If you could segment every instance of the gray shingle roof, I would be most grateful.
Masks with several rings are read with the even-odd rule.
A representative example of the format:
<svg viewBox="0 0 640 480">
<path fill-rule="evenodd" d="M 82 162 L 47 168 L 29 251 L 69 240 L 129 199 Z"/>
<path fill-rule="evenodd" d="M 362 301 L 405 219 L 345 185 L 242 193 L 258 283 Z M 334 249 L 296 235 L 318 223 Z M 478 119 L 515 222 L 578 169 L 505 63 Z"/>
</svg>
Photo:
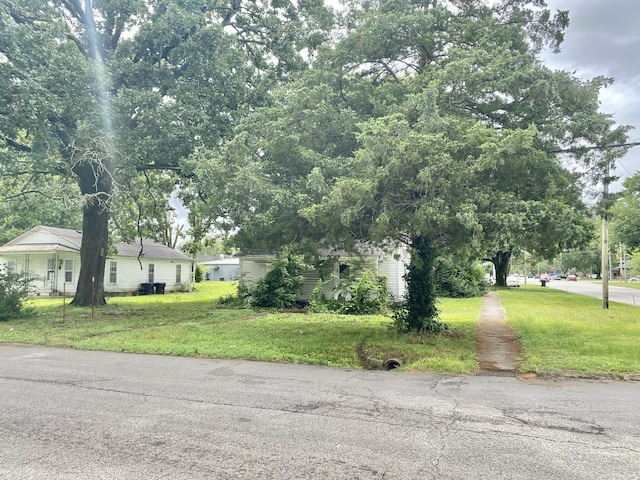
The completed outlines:
<svg viewBox="0 0 640 480">
<path fill-rule="evenodd" d="M 137 257 L 140 255 L 146 258 L 152 258 L 191 261 L 192 259 L 180 252 L 148 239 L 143 239 L 141 244 L 139 239 L 135 244 L 130 244 L 122 242 L 117 243 L 114 245 L 119 256 L 130 257 Z"/>
<path fill-rule="evenodd" d="M 74 250 L 69 246 L 72 245 L 79 251 L 82 239 L 82 231 L 46 226 L 37 226 L 30 231 L 44 230 L 60 238 L 61 242 L 58 244 L 29 244 L 19 241 L 20 237 L 30 233 L 28 232 L 7 243 L 3 248 L 4 251 L 10 251 L 14 252 L 23 251 L 26 247 L 30 251 L 50 251 L 54 249 Z M 139 255 L 145 258 L 191 261 L 191 258 L 171 248 L 148 239 L 142 239 L 142 245 L 139 239 L 136 243 L 132 244 L 119 242 L 114 245 L 117 251 L 117 256 L 130 257 L 138 257 Z"/>
</svg>

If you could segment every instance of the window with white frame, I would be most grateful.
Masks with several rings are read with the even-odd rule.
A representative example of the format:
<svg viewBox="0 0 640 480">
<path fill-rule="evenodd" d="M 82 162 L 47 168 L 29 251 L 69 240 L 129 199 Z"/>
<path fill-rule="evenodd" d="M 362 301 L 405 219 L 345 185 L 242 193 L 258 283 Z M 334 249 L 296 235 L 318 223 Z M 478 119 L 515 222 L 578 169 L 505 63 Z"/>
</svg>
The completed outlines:
<svg viewBox="0 0 640 480">
<path fill-rule="evenodd" d="M 176 284 L 180 284 L 181 282 L 181 276 L 182 266 L 181 264 L 177 264 L 176 267 Z"/>
<path fill-rule="evenodd" d="M 7 260 L 6 266 L 8 274 L 9 273 L 13 273 L 17 272 L 17 264 L 16 260 Z"/>
<path fill-rule="evenodd" d="M 111 260 L 109 263 L 109 283 L 112 284 L 116 284 L 117 282 L 117 261 Z"/>
<path fill-rule="evenodd" d="M 148 282 L 150 283 L 154 283 L 155 275 L 155 267 L 154 263 L 149 263 L 148 266 Z"/>
<path fill-rule="evenodd" d="M 64 264 L 65 268 L 65 283 L 69 283 L 73 282 L 73 259 L 66 259 Z"/>
</svg>

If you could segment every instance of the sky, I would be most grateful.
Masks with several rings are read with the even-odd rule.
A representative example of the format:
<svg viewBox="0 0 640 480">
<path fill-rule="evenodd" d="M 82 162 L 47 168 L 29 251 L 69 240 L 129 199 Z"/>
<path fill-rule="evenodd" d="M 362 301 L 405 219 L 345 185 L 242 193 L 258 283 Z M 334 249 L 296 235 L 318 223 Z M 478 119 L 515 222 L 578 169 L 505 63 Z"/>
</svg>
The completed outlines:
<svg viewBox="0 0 640 480">
<path fill-rule="evenodd" d="M 636 127 L 628 133 L 630 141 L 640 141 L 640 0 L 546 0 L 550 10 L 569 10 L 570 22 L 559 54 L 545 54 L 542 59 L 550 67 L 574 72 L 579 78 L 588 79 L 598 76 L 613 77 L 616 81 L 600 93 L 601 111 L 612 115 L 618 125 L 630 125 Z M 640 146 L 632 148 L 618 163 L 613 174 L 620 176 L 620 180 L 612 185 L 612 192 L 621 189 L 623 180 L 640 170 Z"/>
</svg>

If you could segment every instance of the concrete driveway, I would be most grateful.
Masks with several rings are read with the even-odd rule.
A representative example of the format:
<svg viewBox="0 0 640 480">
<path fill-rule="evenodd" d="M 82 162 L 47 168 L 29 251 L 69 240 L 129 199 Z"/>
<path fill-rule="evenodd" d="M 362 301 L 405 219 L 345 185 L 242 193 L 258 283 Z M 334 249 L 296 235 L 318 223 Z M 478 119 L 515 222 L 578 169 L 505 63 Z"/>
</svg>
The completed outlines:
<svg viewBox="0 0 640 480">
<path fill-rule="evenodd" d="M 518 379 L 499 376 L 446 376 L 377 371 L 356 371 L 309 366 L 109 353 L 0 344 L 0 478 L 6 479 L 351 479 L 640 479 L 640 384 L 605 381 Z"/>
</svg>

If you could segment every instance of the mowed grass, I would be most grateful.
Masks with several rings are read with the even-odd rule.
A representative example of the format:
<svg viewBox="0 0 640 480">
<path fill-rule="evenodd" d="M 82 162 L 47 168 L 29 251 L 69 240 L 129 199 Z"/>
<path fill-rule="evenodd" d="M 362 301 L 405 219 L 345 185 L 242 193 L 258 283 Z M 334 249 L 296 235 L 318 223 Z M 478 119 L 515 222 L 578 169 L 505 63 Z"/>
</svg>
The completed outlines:
<svg viewBox="0 0 640 480">
<path fill-rule="evenodd" d="M 625 373 L 640 373 L 640 308 L 613 302 L 608 310 L 602 309 L 601 300 L 537 286 L 526 286 L 518 289 L 500 290 L 498 294 L 501 302 L 507 313 L 508 322 L 515 330 L 522 344 L 524 354 L 518 369 L 524 372 L 549 373 L 570 371 L 588 374 L 612 374 L 624 377 Z"/>
<path fill-rule="evenodd" d="M 447 322 L 451 330 L 440 336 L 399 334 L 391 328 L 391 318 L 384 316 L 354 316 L 330 314 L 310 314 L 223 308 L 215 301 L 221 297 L 235 293 L 237 284 L 229 282 L 209 282 L 198 285 L 195 292 L 145 296 L 110 298 L 107 306 L 95 309 L 93 319 L 91 309 L 66 306 L 64 322 L 62 299 L 39 299 L 29 302 L 36 312 L 32 317 L 0 323 L 0 341 L 97 350 L 310 364 L 358 369 L 365 368 L 367 357 L 382 359 L 395 358 L 401 360 L 403 371 L 472 374 L 478 369 L 475 357 L 475 332 L 482 299 L 440 299 L 441 320 Z M 640 373 L 640 308 L 611 302 L 610 310 L 602 310 L 600 300 L 537 286 L 524 286 L 518 289 L 499 289 L 498 295 L 523 346 L 523 357 L 517 369 L 522 372 L 549 373 L 575 372 L 579 375 L 612 374 L 623 378 L 628 373 Z"/>
<path fill-rule="evenodd" d="M 259 312 L 248 309 L 225 309 L 214 301 L 235 292 L 236 284 L 229 282 L 199 283 L 195 292 L 145 296 L 110 298 L 106 307 L 92 309 L 66 306 L 63 322 L 63 299 L 36 299 L 29 304 L 36 309 L 33 317 L 0 324 L 0 342 L 13 342 L 83 349 L 216 358 L 227 358 L 322 365 L 356 369 L 365 368 L 364 360 L 369 357 L 384 359 L 396 358 L 402 361 L 402 370 L 470 374 L 476 370 L 474 333 L 482 299 L 443 299 L 439 304 L 442 320 L 449 324 L 450 332 L 440 336 L 399 334 L 391 328 L 391 318 L 383 316 L 359 316 L 273 312 Z"/>
</svg>

